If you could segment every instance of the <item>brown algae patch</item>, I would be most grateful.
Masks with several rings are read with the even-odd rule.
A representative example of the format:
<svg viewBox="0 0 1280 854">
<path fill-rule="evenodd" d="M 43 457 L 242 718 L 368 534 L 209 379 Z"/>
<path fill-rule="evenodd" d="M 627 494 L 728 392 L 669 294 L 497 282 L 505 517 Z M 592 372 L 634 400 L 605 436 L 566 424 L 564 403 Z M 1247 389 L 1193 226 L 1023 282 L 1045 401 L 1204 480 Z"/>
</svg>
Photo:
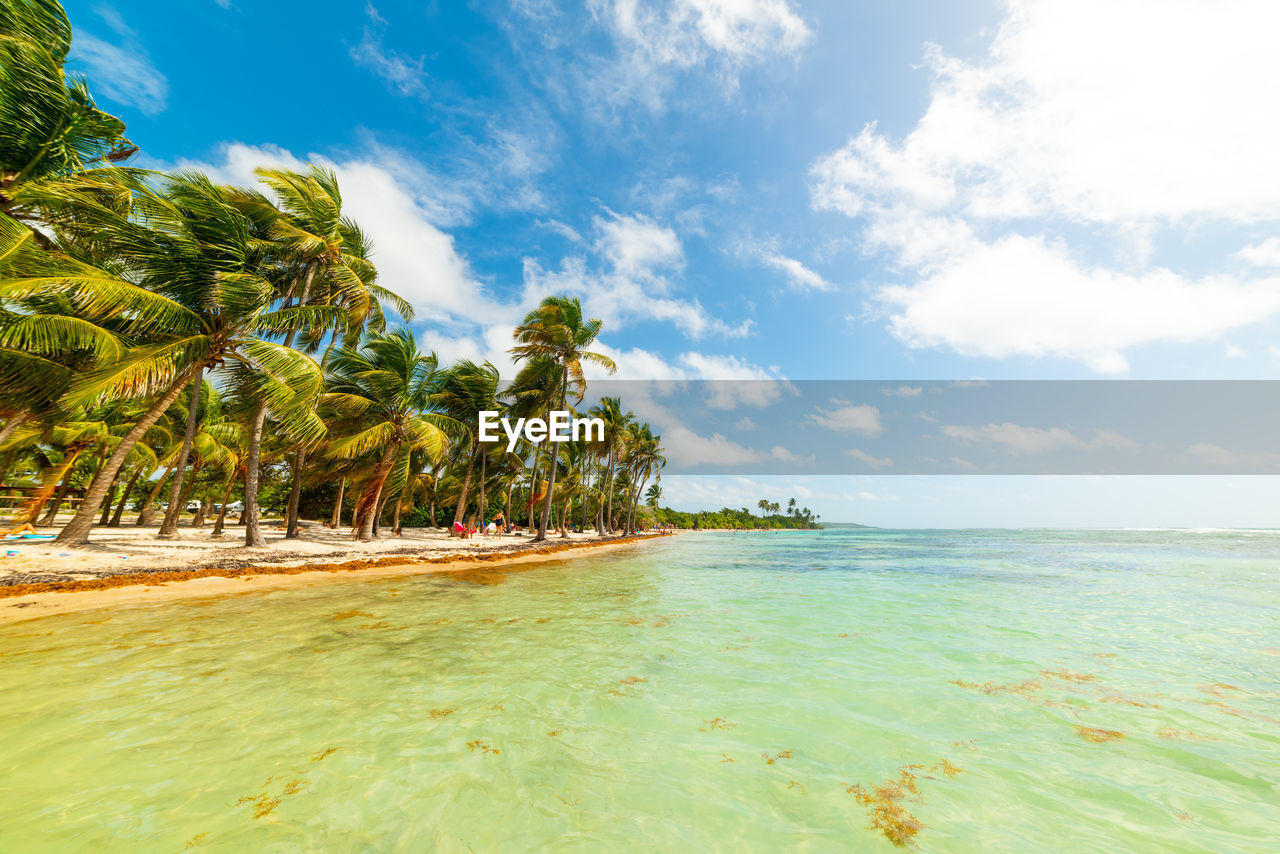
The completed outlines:
<svg viewBox="0 0 1280 854">
<path fill-rule="evenodd" d="M 922 803 L 923 799 L 918 786 L 919 779 L 933 779 L 928 773 L 942 773 L 949 777 L 955 777 L 963 770 L 946 759 L 942 759 L 933 765 L 926 767 L 920 764 L 901 765 L 898 775 L 868 789 L 860 784 L 853 784 L 846 789 L 866 811 L 871 821 L 870 828 L 881 833 L 895 846 L 908 847 L 916 845 L 915 838 L 925 827 L 924 823 L 905 807 L 904 803 Z"/>
<path fill-rule="evenodd" d="M 311 757 L 311 762 L 318 762 L 326 758 L 338 750 L 336 747 L 331 747 L 316 753 Z"/>
<path fill-rule="evenodd" d="M 378 619 L 372 614 L 357 610 L 349 610 L 336 613 L 330 618 L 336 621 L 351 619 L 358 617 L 362 617 L 372 619 Z"/>
<path fill-rule="evenodd" d="M 430 710 L 429 713 L 430 717 L 435 718 L 443 718 L 452 714 L 459 709 L 456 707 L 450 707 L 446 708 L 435 708 Z"/>
<path fill-rule="evenodd" d="M 766 764 L 772 765 L 773 764 L 780 760 L 793 758 L 793 751 L 789 749 L 787 750 L 783 750 L 771 755 L 767 752 L 763 753 L 762 755 L 765 760 Z"/>
<path fill-rule="evenodd" d="M 489 745 L 480 739 L 476 739 L 466 743 L 468 748 L 474 753 L 478 750 L 483 754 L 487 754 L 500 755 L 500 750 Z"/>
<path fill-rule="evenodd" d="M 1080 673 L 1065 669 L 1049 669 L 1040 671 L 1041 675 L 1045 677 L 1074 683 L 1078 684 L 1091 683 L 1099 681 L 1099 677 L 1093 674 Z"/>
<path fill-rule="evenodd" d="M 1074 727 L 1078 735 L 1083 739 L 1092 743 L 1104 743 L 1121 740 L 1125 738 L 1125 734 L 1119 731 L 1100 728 L 1088 727 L 1080 725 L 1075 725 Z"/>
<path fill-rule="evenodd" d="M 1157 737 L 1168 740 L 1189 741 L 1217 741 L 1218 739 L 1191 731 L 1165 727 L 1157 731 Z"/>
<path fill-rule="evenodd" d="M 706 732 L 716 730 L 725 730 L 735 728 L 736 724 L 728 721 L 723 718 L 717 717 L 710 720 L 704 720 L 705 726 L 700 728 L 700 731 Z"/>
</svg>

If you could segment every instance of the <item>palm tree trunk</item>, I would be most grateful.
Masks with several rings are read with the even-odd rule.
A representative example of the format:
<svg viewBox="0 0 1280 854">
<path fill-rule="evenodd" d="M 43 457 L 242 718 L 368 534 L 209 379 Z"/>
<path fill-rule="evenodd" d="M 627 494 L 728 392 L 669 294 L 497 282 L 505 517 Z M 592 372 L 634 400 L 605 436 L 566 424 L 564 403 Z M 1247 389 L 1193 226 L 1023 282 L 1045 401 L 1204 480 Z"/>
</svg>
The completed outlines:
<svg viewBox="0 0 1280 854">
<path fill-rule="evenodd" d="M 608 470 L 606 483 L 607 499 L 607 507 L 605 515 L 605 525 L 608 529 L 607 533 L 612 535 L 612 517 L 613 489 L 615 481 L 614 470 L 614 448 L 610 445 L 608 460 Z M 606 532 L 602 530 L 600 533 L 603 537 Z"/>
<path fill-rule="evenodd" d="M 169 504 L 157 535 L 158 538 L 168 539 L 175 536 L 182 510 L 180 499 L 183 489 L 185 472 L 193 443 L 198 417 L 198 409 L 202 384 L 203 372 L 202 368 L 197 370 L 192 384 L 187 423 L 174 477 L 169 490 Z"/>
<path fill-rule="evenodd" d="M 82 450 L 76 450 L 70 454 L 70 458 L 63 463 L 63 467 L 58 476 L 57 486 L 47 511 L 38 524 L 43 527 L 52 524 L 70 486 L 70 480 L 75 462 Z M 34 523 L 43 508 L 43 501 L 32 506 L 28 515 L 27 524 Z"/>
<path fill-rule="evenodd" d="M 545 498 L 538 531 L 533 541 L 545 541 L 548 522 L 552 505 L 554 488 L 556 479 L 556 470 L 558 458 L 559 442 L 552 442 L 552 450 L 548 476 L 547 493 Z M 562 369 L 562 378 L 560 392 L 560 410 L 564 411 L 567 393 L 567 364 Z M 549 424 L 551 416 L 549 411 L 547 418 Z"/>
<path fill-rule="evenodd" d="M 439 465 L 433 469 L 432 476 L 432 492 L 430 504 L 430 521 L 432 529 L 437 527 L 436 515 L 437 507 L 437 498 L 439 479 Z"/>
<path fill-rule="evenodd" d="M 382 488 L 398 453 L 398 443 L 393 443 L 388 445 L 370 481 L 366 486 L 357 502 L 353 527 L 355 538 L 364 541 L 372 541 L 374 536 L 374 525 L 381 507 L 381 496 Z"/>
<path fill-rule="evenodd" d="M 340 488 L 334 506 L 331 522 L 329 527 L 335 529 L 341 525 L 342 506 L 347 479 L 344 476 L 340 481 Z"/>
<path fill-rule="evenodd" d="M 260 404 L 255 416 L 251 431 L 245 479 L 245 505 L 244 518 L 246 547 L 261 548 L 265 547 L 266 543 L 260 529 L 257 496 L 259 477 L 261 442 L 266 415 L 266 404 Z"/>
<path fill-rule="evenodd" d="M 136 527 L 148 525 L 154 520 L 155 510 L 154 504 L 158 497 L 166 480 L 174 470 L 171 464 L 158 480 L 143 505 L 135 523 Z"/>
<path fill-rule="evenodd" d="M 29 412 L 24 411 L 11 416 L 0 430 L 0 445 L 4 444 L 20 426 L 28 420 L 30 416 Z"/>
<path fill-rule="evenodd" d="M 203 366 L 193 366 L 181 375 L 122 440 L 97 476 L 92 481 L 75 515 L 59 534 L 55 542 L 62 545 L 74 545 L 87 544 L 94 519 L 106 494 L 107 487 L 122 466 L 135 445 L 176 399 L 195 374 Z"/>
<path fill-rule="evenodd" d="M 237 469 L 228 480 L 222 496 L 219 507 L 219 511 L 211 537 L 222 537 L 228 501 L 239 473 Z"/>
<path fill-rule="evenodd" d="M 400 522 L 401 516 L 401 503 L 398 498 L 394 503 L 392 524 L 394 536 L 398 537 L 402 536 L 401 526 Z"/>
<path fill-rule="evenodd" d="M 286 539 L 297 538 L 299 534 L 299 509 L 302 474 L 306 464 L 307 452 L 306 448 L 300 448 L 295 455 L 291 485 L 286 516 Z"/>
<path fill-rule="evenodd" d="M 560 519 L 560 524 L 561 538 L 568 538 L 571 526 L 571 522 L 570 509 L 571 499 L 566 499 L 564 503 Z"/>
<path fill-rule="evenodd" d="M 514 478 L 509 484 L 506 496 L 504 516 L 504 533 L 510 533 L 512 523 L 511 514 L 511 502 L 512 496 L 515 486 Z"/>
<path fill-rule="evenodd" d="M 480 458 L 481 464 L 481 468 L 479 490 L 479 526 L 484 527 L 487 508 L 486 495 L 486 471 L 487 453 L 481 453 Z"/>
<path fill-rule="evenodd" d="M 111 519 L 108 523 L 110 527 L 118 527 L 120 526 L 123 513 L 127 505 L 128 500 L 135 486 L 143 471 L 143 465 L 139 464 L 128 483 Z"/>
<path fill-rule="evenodd" d="M 479 442 L 477 433 L 473 438 L 472 446 L 469 458 L 468 465 L 461 489 L 457 507 L 455 511 L 455 517 L 453 521 L 455 525 L 463 521 L 466 508 L 466 503 L 471 479 L 476 459 Z"/>
<path fill-rule="evenodd" d="M 198 474 L 202 466 L 202 460 L 197 459 L 192 468 L 191 478 L 179 500 L 179 519 L 187 504 L 190 500 L 191 496 L 194 491 Z"/>
<path fill-rule="evenodd" d="M 258 491 L 262 435 L 266 416 L 266 404 L 262 403 L 255 414 L 249 442 L 246 476 L 244 524 L 246 529 L 245 540 L 245 547 L 266 548 L 266 542 L 261 533 L 259 520 Z M 316 262 L 308 263 L 301 293 L 296 304 L 302 306 L 308 298 Z M 301 324 L 295 324 L 286 335 L 283 346 L 291 348 Z M 283 302 L 288 304 L 292 296 L 292 290 Z"/>
</svg>

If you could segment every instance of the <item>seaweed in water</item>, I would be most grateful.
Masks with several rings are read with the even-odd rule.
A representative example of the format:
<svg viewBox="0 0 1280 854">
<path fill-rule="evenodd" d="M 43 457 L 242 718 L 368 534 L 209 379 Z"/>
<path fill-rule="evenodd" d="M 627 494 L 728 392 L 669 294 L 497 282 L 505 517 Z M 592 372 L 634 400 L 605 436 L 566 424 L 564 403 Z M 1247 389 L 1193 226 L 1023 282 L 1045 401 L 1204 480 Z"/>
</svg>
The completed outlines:
<svg viewBox="0 0 1280 854">
<path fill-rule="evenodd" d="M 1055 670 L 1041 670 L 1040 673 L 1047 678 L 1053 678 L 1076 683 L 1088 683 L 1098 681 L 1099 677 L 1092 674 L 1079 673 L 1074 671 L 1063 669 Z"/>
<path fill-rule="evenodd" d="M 197 847 L 202 844 L 208 835 L 207 831 L 198 834 L 186 842 L 183 849 L 191 849 Z"/>
<path fill-rule="evenodd" d="M 492 747 L 479 739 L 468 742 L 466 746 L 473 752 L 479 751 L 483 754 L 489 754 L 500 755 L 500 750 Z"/>
<path fill-rule="evenodd" d="M 338 750 L 336 747 L 331 747 L 318 752 L 311 757 L 311 762 L 317 762 L 326 758 Z"/>
<path fill-rule="evenodd" d="M 503 704 L 496 704 L 490 708 L 491 711 L 496 711 L 501 712 L 505 711 Z"/>
<path fill-rule="evenodd" d="M 551 730 L 553 731 L 548 731 L 547 735 L 550 737 L 557 737 L 562 734 L 562 730 Z"/>
<path fill-rule="evenodd" d="M 767 752 L 763 753 L 762 755 L 767 764 L 771 765 L 780 760 L 793 758 L 793 750 L 786 750 L 780 751 L 775 754 L 771 755 Z"/>
<path fill-rule="evenodd" d="M 1203 735 L 1192 731 L 1179 730 L 1167 727 L 1159 729 L 1156 735 L 1160 738 L 1170 740 L 1197 741 L 1216 741 L 1217 739 L 1210 736 Z"/>
<path fill-rule="evenodd" d="M 449 716 L 458 710 L 457 707 L 450 707 L 446 708 L 439 708 L 431 709 L 429 713 L 430 717 L 435 718 L 441 718 Z"/>
<path fill-rule="evenodd" d="M 722 753 L 721 763 L 736 763 L 737 760 L 731 757 L 724 753 Z"/>
<path fill-rule="evenodd" d="M 1121 740 L 1126 736 L 1122 732 L 1113 730 L 1075 725 L 1076 732 L 1081 738 L 1092 743 L 1103 743 Z"/>
<path fill-rule="evenodd" d="M 924 801 L 918 790 L 919 771 L 940 772 L 952 778 L 963 770 L 944 758 L 927 768 L 921 764 L 912 764 L 901 766 L 897 777 L 887 780 L 881 785 L 872 786 L 870 790 L 859 784 L 850 785 L 846 791 L 855 797 L 859 805 L 865 807 L 871 822 L 870 828 L 881 832 L 894 846 L 907 847 L 915 844 L 914 839 L 926 825 L 903 805 L 904 801 L 919 803 Z"/>
<path fill-rule="evenodd" d="M 372 619 L 376 619 L 375 615 L 365 612 L 357 610 L 349 610 L 336 613 L 332 617 L 333 620 L 344 620 L 359 617 L 364 617 Z"/>
<path fill-rule="evenodd" d="M 807 795 L 807 791 L 805 787 L 799 782 L 791 779 L 788 786 L 788 790 L 795 788 L 799 788 L 802 795 Z"/>
<path fill-rule="evenodd" d="M 722 718 L 717 717 L 710 720 L 704 720 L 705 727 L 701 727 L 700 731 L 706 732 L 714 730 L 724 730 L 736 727 L 737 725 Z"/>
<path fill-rule="evenodd" d="M 625 685 L 633 685 L 638 683 L 647 682 L 646 678 L 632 675 L 624 678 L 620 680 L 620 684 Z"/>
</svg>

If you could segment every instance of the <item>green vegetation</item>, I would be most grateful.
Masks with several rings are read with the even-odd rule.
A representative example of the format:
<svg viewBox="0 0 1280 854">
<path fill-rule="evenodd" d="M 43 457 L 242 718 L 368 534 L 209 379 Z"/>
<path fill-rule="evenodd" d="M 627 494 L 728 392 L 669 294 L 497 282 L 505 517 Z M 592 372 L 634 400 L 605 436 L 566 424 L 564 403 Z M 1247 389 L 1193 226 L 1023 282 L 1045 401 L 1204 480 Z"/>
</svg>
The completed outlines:
<svg viewBox="0 0 1280 854">
<path fill-rule="evenodd" d="M 820 529 L 819 517 L 806 508 L 798 508 L 794 498 L 789 501 L 787 514 L 780 513 L 781 505 L 762 500 L 757 505 L 766 515 L 755 515 L 746 507 L 736 509 L 725 507 L 718 511 L 683 512 L 659 507 L 655 512 L 655 522 L 660 525 L 673 525 L 679 528 L 696 530 L 705 529 L 725 529 L 744 530 L 767 529 Z"/>
<path fill-rule="evenodd" d="M 84 545 L 95 525 L 119 526 L 126 508 L 138 511 L 137 524 L 150 524 L 163 508 L 159 537 L 174 536 L 188 510 L 197 529 L 216 513 L 213 537 L 228 524 L 243 524 L 246 546 L 263 547 L 259 509 L 285 514 L 287 536 L 297 536 L 300 516 L 321 517 L 333 528 L 350 518 L 353 538 L 372 539 L 384 523 L 434 525 L 446 520 L 482 525 L 501 510 L 508 522 L 522 522 L 544 540 L 549 529 L 631 533 L 653 513 L 663 459 L 660 437 L 609 397 L 586 413 L 607 421 L 603 442 L 479 444 L 475 414 L 487 408 L 516 419 L 583 405 L 586 362 L 613 371 L 611 359 L 590 349 L 601 328 L 572 297 L 548 296 L 514 329 L 511 353 L 520 372 L 505 386 L 491 363 L 442 366 L 409 329 L 389 324 L 413 319 L 413 306 L 379 283 L 371 242 L 344 212 L 336 175 L 322 168 L 256 170 L 262 188 L 225 187 L 194 171 L 167 174 L 119 166 L 135 152 L 121 121 L 95 108 L 87 83 L 63 75 L 72 29 L 57 2 L 0 1 L 0 316 L 0 483 L 8 486 L 12 521 L 51 524 L 65 501 L 79 502 L 57 542 Z"/>
</svg>

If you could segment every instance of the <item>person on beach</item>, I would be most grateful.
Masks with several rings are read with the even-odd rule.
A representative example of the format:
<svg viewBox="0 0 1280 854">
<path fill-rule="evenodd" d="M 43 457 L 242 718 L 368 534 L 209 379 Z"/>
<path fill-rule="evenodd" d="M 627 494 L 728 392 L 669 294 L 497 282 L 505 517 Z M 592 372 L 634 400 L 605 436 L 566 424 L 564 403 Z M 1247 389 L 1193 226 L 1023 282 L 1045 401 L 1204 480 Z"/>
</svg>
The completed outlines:
<svg viewBox="0 0 1280 854">
<path fill-rule="evenodd" d="M 507 527 L 505 517 L 503 511 L 499 510 L 495 515 L 491 523 L 496 526 L 501 530 L 505 532 Z"/>
</svg>

